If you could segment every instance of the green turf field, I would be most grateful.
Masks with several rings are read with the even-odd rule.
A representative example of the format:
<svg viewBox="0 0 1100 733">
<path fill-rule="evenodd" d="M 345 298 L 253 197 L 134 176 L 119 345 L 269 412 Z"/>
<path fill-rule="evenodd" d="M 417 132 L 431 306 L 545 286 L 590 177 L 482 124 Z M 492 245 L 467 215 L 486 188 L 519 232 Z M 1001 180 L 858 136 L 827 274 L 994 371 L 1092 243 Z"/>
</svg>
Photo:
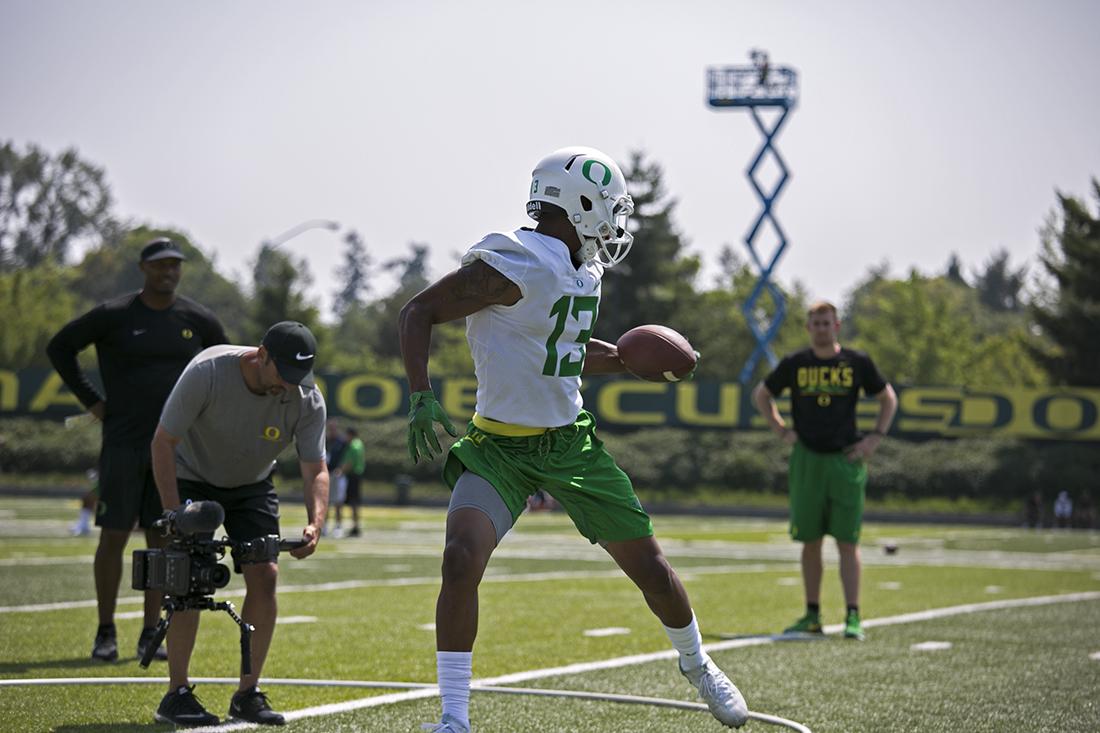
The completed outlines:
<svg viewBox="0 0 1100 733">
<path fill-rule="evenodd" d="M 658 516 L 654 521 L 666 552 L 685 580 L 712 655 L 741 688 L 752 710 L 795 721 L 815 732 L 1100 731 L 1100 534 L 968 527 L 869 525 L 865 532 L 863 605 L 869 640 L 774 641 L 769 638 L 802 612 L 797 546 L 788 541 L 781 522 L 719 518 Z M 280 623 L 264 673 L 271 701 L 290 718 L 287 731 L 413 731 L 439 715 L 433 690 L 341 686 L 338 682 L 430 683 L 434 681 L 433 619 L 444 516 L 442 510 L 367 510 L 364 538 L 325 540 L 315 557 L 281 562 Z M 497 552 L 482 587 L 480 632 L 474 660 L 475 685 L 583 691 L 693 702 L 695 693 L 677 673 L 666 637 L 632 585 L 557 512 L 526 516 Z M 96 624 L 91 559 L 96 539 L 67 536 L 77 505 L 67 500 L 2 498 L 0 507 L 0 730 L 84 733 L 168 729 L 151 723 L 164 683 L 13 685 L 7 681 L 52 678 L 165 678 L 163 662 L 143 671 L 132 656 L 116 664 L 93 663 L 88 657 Z M 707 713 L 686 709 L 484 691 L 474 693 L 470 714 L 478 732 L 723 731 Z M 239 661 L 237 628 L 226 614 L 205 613 L 191 670 L 193 678 L 234 678 Z M 140 625 L 140 598 L 128 588 L 128 566 L 117 619 L 121 654 L 132 655 Z M 839 623 L 843 612 L 834 554 L 829 553 L 823 605 L 827 625 Z M 211 711 L 224 716 L 233 685 L 200 681 L 196 691 Z M 282 521 L 287 535 L 298 533 L 304 516 L 299 507 L 287 506 Z M 242 585 L 236 577 L 218 596 L 240 603 Z M 784 731 L 754 719 L 744 731 Z M 332 682 L 323 685 L 277 684 L 290 679 Z M 880 548 L 888 541 L 900 546 L 890 557 Z"/>
</svg>

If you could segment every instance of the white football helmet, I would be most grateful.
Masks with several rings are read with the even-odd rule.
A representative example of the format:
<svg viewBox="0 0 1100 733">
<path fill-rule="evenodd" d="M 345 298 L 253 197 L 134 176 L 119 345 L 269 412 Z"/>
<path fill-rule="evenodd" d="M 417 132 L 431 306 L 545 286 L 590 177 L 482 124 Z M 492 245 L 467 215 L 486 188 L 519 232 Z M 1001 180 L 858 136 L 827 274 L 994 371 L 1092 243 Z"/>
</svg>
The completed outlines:
<svg viewBox="0 0 1100 733">
<path fill-rule="evenodd" d="M 555 151 L 538 163 L 533 172 L 527 212 L 532 219 L 538 220 L 542 204 L 551 204 L 565 210 L 576 229 L 582 245 L 578 255 L 586 262 L 594 259 L 606 267 L 611 267 L 626 257 L 634 238 L 626 229 L 628 217 L 634 212 L 633 202 L 627 191 L 625 178 L 619 167 L 610 157 L 595 149 L 583 147 L 568 147 Z"/>
</svg>

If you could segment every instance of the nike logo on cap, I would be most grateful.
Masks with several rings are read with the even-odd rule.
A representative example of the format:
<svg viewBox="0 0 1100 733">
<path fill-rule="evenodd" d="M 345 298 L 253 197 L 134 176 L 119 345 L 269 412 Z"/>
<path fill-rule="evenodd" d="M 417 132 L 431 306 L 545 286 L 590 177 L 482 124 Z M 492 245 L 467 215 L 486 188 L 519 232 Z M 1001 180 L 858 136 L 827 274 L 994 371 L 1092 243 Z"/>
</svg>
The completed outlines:
<svg viewBox="0 0 1100 733">
<path fill-rule="evenodd" d="M 299 352 L 297 353 L 296 354 L 296 359 L 301 360 L 307 360 L 313 358 L 313 354 L 304 355 Z"/>
</svg>

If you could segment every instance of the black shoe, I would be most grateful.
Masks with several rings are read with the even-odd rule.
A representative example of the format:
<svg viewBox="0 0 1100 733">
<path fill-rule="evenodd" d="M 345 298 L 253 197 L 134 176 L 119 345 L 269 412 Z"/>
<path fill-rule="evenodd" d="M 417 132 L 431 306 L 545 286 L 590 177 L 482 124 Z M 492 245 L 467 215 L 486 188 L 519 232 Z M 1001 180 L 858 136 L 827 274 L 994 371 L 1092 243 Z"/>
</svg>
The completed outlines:
<svg viewBox="0 0 1100 733">
<path fill-rule="evenodd" d="M 156 630 L 151 628 L 147 628 L 142 630 L 137 643 L 137 656 L 139 660 L 143 658 L 148 646 L 153 640 L 156 634 Z M 167 653 L 162 640 L 161 644 L 154 653 L 152 659 L 160 661 L 167 661 Z"/>
<path fill-rule="evenodd" d="M 112 662 L 118 660 L 118 649 L 116 631 L 114 625 L 108 626 L 100 626 L 97 631 L 91 655 L 93 660 L 108 662 Z"/>
<path fill-rule="evenodd" d="M 361 532 L 359 526 L 354 526 L 347 535 L 350 537 L 361 537 Z"/>
<path fill-rule="evenodd" d="M 239 691 L 233 695 L 227 717 L 264 725 L 285 725 L 285 720 L 284 716 L 272 710 L 265 694 L 258 687 L 254 687 L 249 690 Z"/>
<path fill-rule="evenodd" d="M 182 686 L 176 690 L 168 692 L 162 700 L 155 714 L 156 722 L 169 723 L 184 727 L 196 727 L 216 725 L 220 722 L 218 717 L 208 712 L 193 693 L 193 686 Z"/>
</svg>

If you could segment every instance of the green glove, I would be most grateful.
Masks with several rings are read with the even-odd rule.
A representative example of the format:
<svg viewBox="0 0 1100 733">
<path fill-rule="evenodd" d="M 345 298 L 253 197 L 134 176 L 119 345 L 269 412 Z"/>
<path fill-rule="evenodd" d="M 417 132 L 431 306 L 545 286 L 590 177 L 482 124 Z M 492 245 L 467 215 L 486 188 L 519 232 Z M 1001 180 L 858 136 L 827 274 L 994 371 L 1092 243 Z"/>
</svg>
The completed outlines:
<svg viewBox="0 0 1100 733">
<path fill-rule="evenodd" d="M 458 432 L 435 397 L 433 392 L 427 390 L 413 393 L 410 397 L 410 405 L 408 435 L 408 451 L 415 464 L 421 456 L 431 459 L 435 457 L 432 450 L 441 455 L 442 451 L 436 435 L 434 423 L 440 423 L 451 436 L 458 437 Z"/>
</svg>

